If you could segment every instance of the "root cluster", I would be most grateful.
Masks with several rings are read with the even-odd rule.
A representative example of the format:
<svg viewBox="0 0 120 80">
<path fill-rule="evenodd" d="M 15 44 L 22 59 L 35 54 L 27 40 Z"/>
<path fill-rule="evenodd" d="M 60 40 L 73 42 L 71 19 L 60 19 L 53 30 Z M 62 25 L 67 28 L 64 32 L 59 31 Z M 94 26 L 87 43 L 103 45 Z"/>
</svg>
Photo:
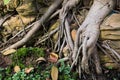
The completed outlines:
<svg viewBox="0 0 120 80">
<path fill-rule="evenodd" d="M 59 24 L 58 28 L 45 35 L 40 39 L 36 45 L 37 45 L 46 40 L 56 32 L 58 32 L 58 39 L 56 43 L 55 42 L 54 51 L 60 52 L 59 53 L 59 57 L 62 58 L 62 51 L 64 47 L 65 46 L 67 45 L 70 53 L 65 60 L 68 59 L 71 61 L 72 61 L 71 66 L 71 70 L 75 69 L 76 70 L 79 72 L 79 77 L 81 77 L 82 73 L 86 73 L 89 74 L 96 68 L 95 72 L 99 74 L 103 72 L 102 71 L 100 64 L 99 57 L 97 51 L 97 44 L 96 46 L 99 37 L 100 31 L 100 25 L 101 23 L 104 19 L 112 10 L 114 5 L 113 0 L 94 0 L 93 4 L 90 9 L 88 14 L 82 24 L 80 25 L 78 20 L 76 16 L 77 10 L 75 10 L 76 6 L 78 6 L 81 0 L 57 0 L 48 10 L 41 18 L 41 19 L 35 22 L 30 30 L 25 36 L 22 40 L 19 41 L 5 49 L 5 50 L 13 48 L 17 48 L 25 44 L 29 39 L 30 41 L 31 36 L 39 29 L 41 25 L 47 21 L 47 19 L 55 16 L 58 14 L 59 14 Z M 78 27 L 76 36 L 75 41 L 72 39 L 71 34 L 71 24 L 73 21 L 76 22 L 79 27 Z M 56 12 L 55 11 L 58 7 L 61 3 L 62 4 L 62 8 Z M 108 49 L 110 48 L 108 47 L 107 47 L 103 46 Z M 55 14 L 52 13 L 55 12 Z M 115 52 L 113 51 L 112 51 L 113 53 Z M 93 67 L 90 66 L 93 65 Z M 120 57 L 118 57 L 119 58 L 120 60 Z"/>
</svg>

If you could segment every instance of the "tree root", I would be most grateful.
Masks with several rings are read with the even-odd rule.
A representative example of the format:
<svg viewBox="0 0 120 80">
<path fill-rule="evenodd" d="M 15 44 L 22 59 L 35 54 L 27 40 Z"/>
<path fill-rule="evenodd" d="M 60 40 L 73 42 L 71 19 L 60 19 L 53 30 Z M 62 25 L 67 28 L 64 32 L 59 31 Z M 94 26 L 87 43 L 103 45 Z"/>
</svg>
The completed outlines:
<svg viewBox="0 0 120 80">
<path fill-rule="evenodd" d="M 114 59 L 110 54 L 105 51 L 102 47 L 106 48 L 106 45 L 102 46 L 101 47 L 98 43 L 97 45 L 101 50 L 101 51 L 107 55 L 111 60 L 119 66 L 120 66 L 120 65 L 117 61 L 117 60 Z"/>
<path fill-rule="evenodd" d="M 25 44 L 38 29 L 39 31 L 40 26 L 49 18 L 56 9 L 62 2 L 64 0 L 58 0 L 56 1 L 51 5 L 46 13 L 42 16 L 40 20 L 37 21 L 30 31 L 26 34 L 24 38 L 16 43 L 10 46 L 1 52 L 5 52 L 3 51 L 14 48 L 17 48 Z"/>
<path fill-rule="evenodd" d="M 51 36 L 58 31 L 58 26 L 57 28 L 47 33 L 38 40 L 35 44 L 35 46 L 36 46 L 45 41 L 48 39 L 49 39 L 50 35 Z"/>
<path fill-rule="evenodd" d="M 102 2 L 98 0 L 94 0 L 94 2 L 88 14 L 83 23 L 79 28 L 77 32 L 76 39 L 74 43 L 74 48 L 72 57 L 73 59 L 73 63 L 75 59 L 76 60 L 78 52 L 79 46 L 81 47 L 81 45 L 83 45 L 82 48 L 82 57 L 81 64 L 78 65 L 81 65 L 81 69 L 87 73 L 89 73 L 89 66 L 88 62 L 90 57 L 93 52 L 95 47 L 96 47 L 96 45 L 99 35 L 99 27 L 102 21 L 111 10 L 113 7 L 113 1 L 111 0 L 106 0 L 103 4 Z M 102 12 L 104 13 L 101 13 Z"/>
<path fill-rule="evenodd" d="M 61 55 L 64 46 L 66 45 L 70 48 L 69 49 L 70 54 L 66 57 L 62 59 L 59 60 L 58 63 L 62 60 L 64 61 L 73 59 L 72 60 L 71 67 L 71 71 L 75 66 L 76 68 L 76 69 L 79 73 L 79 77 L 81 77 L 81 74 L 84 73 L 90 74 L 91 70 L 89 69 L 90 67 L 90 62 L 94 62 L 96 70 L 96 73 L 101 74 L 102 72 L 99 59 L 97 52 L 97 48 L 96 50 L 97 45 L 97 41 L 99 37 L 100 31 L 100 25 L 101 23 L 107 15 L 111 12 L 114 5 L 114 0 L 94 0 L 94 2 L 87 16 L 82 24 L 80 25 L 78 20 L 76 18 L 74 13 L 73 16 L 70 12 L 70 10 L 78 4 L 80 0 L 64 0 L 63 5 L 61 10 L 58 11 L 54 14 L 53 15 L 52 14 L 62 2 L 63 0 L 57 0 L 48 10 L 41 18 L 41 19 L 34 23 L 34 25 L 31 30 L 27 33 L 23 39 L 12 45 L 6 49 L 4 50 L 7 50 L 13 48 L 17 48 L 25 44 L 31 37 L 40 27 L 47 19 L 52 15 L 52 16 L 51 18 L 58 14 L 59 14 L 60 23 L 59 27 L 52 32 L 49 33 L 45 35 L 41 38 L 40 38 L 36 44 L 37 45 L 49 38 L 49 37 L 57 31 L 58 31 L 58 40 L 55 45 L 54 50 L 54 51 L 59 52 L 59 56 L 61 59 L 62 55 L 62 53 Z M 79 26 L 79 28 L 78 28 L 75 41 L 73 41 L 70 32 L 70 25 L 72 21 L 70 18 L 71 18 L 72 15 L 75 19 L 75 20 Z M 110 51 L 113 53 L 114 53 L 115 59 L 120 59 L 120 56 L 113 50 Z M 109 50 L 110 50 L 110 47 L 108 46 L 103 46 L 106 48 Z M 2 53 L 4 51 L 3 49 Z M 92 58 L 94 59 L 91 59 Z"/>
<path fill-rule="evenodd" d="M 77 31 L 76 39 L 74 43 L 73 42 L 71 38 L 70 31 L 70 21 L 69 19 L 70 15 L 68 15 L 70 9 L 71 9 L 80 1 L 78 0 L 73 0 L 75 1 L 71 0 L 65 0 L 65 1 L 59 15 L 60 21 L 60 25 L 59 29 L 60 29 L 58 41 L 55 47 L 55 50 L 57 46 L 57 51 L 60 51 L 60 45 L 61 39 L 65 39 L 65 41 L 69 48 L 70 53 L 73 53 L 69 55 L 73 56 L 72 57 L 73 63 L 71 65 L 71 70 L 76 64 L 76 66 L 78 65 L 79 76 L 80 74 L 81 76 L 82 71 L 86 73 L 90 73 L 89 66 L 89 62 L 92 54 L 94 53 L 95 55 L 93 56 L 95 60 L 96 66 L 96 72 L 99 73 L 97 74 L 102 73 L 99 61 L 97 54 L 95 52 L 97 51 L 93 49 L 97 48 L 96 47 L 97 41 L 98 40 L 100 31 L 99 32 L 99 27 L 101 23 L 108 14 L 112 9 L 114 4 L 113 1 L 114 0 L 105 0 L 103 4 L 103 2 L 98 0 L 94 0 L 94 2 L 87 16 L 81 26 L 80 25 Z M 75 19 L 78 24 L 80 23 Z M 74 14 L 73 16 L 75 17 Z"/>
</svg>

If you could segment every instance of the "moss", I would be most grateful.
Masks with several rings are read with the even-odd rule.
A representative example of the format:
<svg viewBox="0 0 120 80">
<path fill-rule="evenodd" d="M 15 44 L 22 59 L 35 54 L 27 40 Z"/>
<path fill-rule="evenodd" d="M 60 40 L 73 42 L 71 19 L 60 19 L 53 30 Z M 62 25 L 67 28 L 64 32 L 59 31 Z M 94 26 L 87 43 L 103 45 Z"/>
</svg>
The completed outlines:
<svg viewBox="0 0 120 80">
<path fill-rule="evenodd" d="M 43 48 L 39 48 L 35 47 L 36 48 L 30 47 L 28 48 L 21 48 L 16 51 L 12 56 L 12 62 L 13 60 L 12 66 L 18 65 L 19 66 L 22 68 L 25 68 L 27 66 L 33 66 L 35 61 L 38 57 L 44 57 L 45 56 L 44 53 L 44 49 Z"/>
</svg>

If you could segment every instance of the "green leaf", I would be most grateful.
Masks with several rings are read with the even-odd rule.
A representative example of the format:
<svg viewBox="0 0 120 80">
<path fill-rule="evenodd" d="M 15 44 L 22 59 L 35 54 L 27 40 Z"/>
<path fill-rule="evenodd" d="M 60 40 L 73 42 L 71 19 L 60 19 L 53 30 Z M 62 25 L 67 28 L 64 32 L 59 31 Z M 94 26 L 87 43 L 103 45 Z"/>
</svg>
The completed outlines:
<svg viewBox="0 0 120 80">
<path fill-rule="evenodd" d="M 5 5 L 9 3 L 10 0 L 3 0 Z"/>
<path fill-rule="evenodd" d="M 109 68 L 110 70 L 114 68 L 112 66 L 108 66 L 108 70 Z"/>
</svg>

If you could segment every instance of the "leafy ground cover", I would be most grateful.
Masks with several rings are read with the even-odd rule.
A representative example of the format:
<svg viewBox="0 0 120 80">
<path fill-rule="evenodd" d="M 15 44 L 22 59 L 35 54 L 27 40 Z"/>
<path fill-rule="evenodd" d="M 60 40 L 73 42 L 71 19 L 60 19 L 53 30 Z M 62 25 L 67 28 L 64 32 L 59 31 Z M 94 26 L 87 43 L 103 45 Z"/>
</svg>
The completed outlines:
<svg viewBox="0 0 120 80">
<path fill-rule="evenodd" d="M 49 54 L 45 54 L 45 50 L 42 48 L 35 48 L 29 47 L 31 48 L 22 48 L 18 49 L 15 53 L 10 56 L 10 57 L 12 60 L 12 64 L 5 68 L 0 68 L 0 80 L 50 80 L 56 78 L 55 80 L 57 79 L 62 80 L 76 80 L 77 78 L 77 73 L 71 73 L 70 70 L 70 65 L 68 64 L 63 63 L 65 62 L 60 62 L 59 66 L 56 66 L 54 62 L 53 64 L 53 60 L 52 62 L 47 60 L 47 59 L 49 56 Z M 37 57 L 38 59 L 36 62 Z M 43 60 L 44 58 L 45 60 L 45 61 Z"/>
<path fill-rule="evenodd" d="M 78 73 L 74 71 L 71 71 L 70 69 L 70 65 L 67 63 L 62 61 L 57 65 L 56 66 L 56 61 L 57 55 L 54 54 L 56 53 L 52 53 L 52 56 L 51 53 L 47 53 L 44 48 L 33 48 L 31 47 L 27 48 L 23 47 L 23 48 L 18 49 L 14 54 L 10 55 L 10 57 L 12 60 L 12 64 L 11 64 L 8 66 L 4 68 L 0 68 L 0 80 L 78 80 Z M 108 80 L 119 80 L 120 76 L 120 73 L 118 73 L 115 71 L 113 71 L 111 67 L 107 67 L 109 68 L 104 70 L 106 72 L 104 72 L 107 77 Z M 89 76 L 91 75 L 88 75 L 86 80 L 92 80 L 88 78 L 90 77 Z"/>
</svg>

